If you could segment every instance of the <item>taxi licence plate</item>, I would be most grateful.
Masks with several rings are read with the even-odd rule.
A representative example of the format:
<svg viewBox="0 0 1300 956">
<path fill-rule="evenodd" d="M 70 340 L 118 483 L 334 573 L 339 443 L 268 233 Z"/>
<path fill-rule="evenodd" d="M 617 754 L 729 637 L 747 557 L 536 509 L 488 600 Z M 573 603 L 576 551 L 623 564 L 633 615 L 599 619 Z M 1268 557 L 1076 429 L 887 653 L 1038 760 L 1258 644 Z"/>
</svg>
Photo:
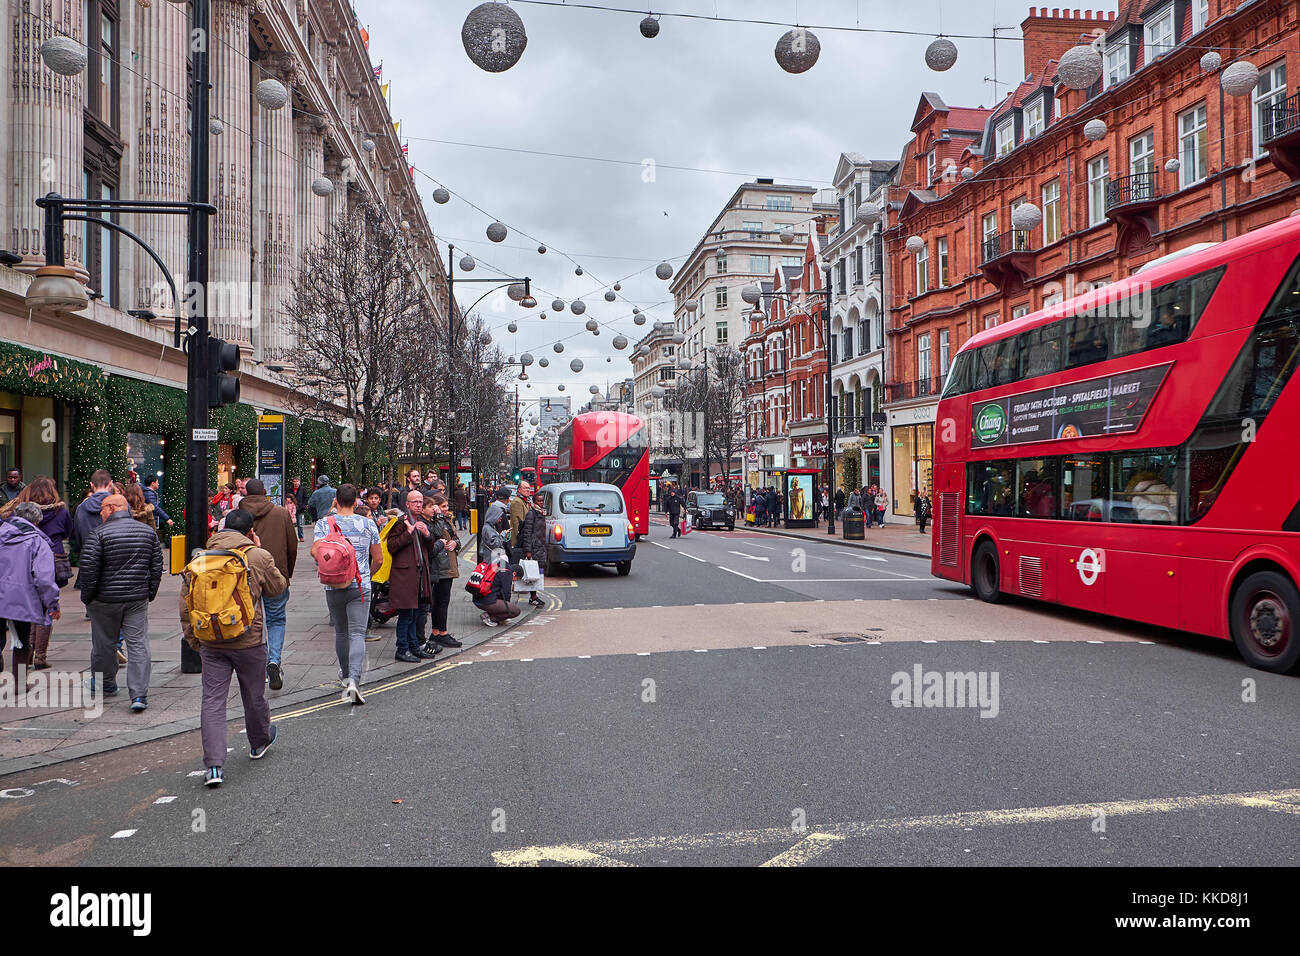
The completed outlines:
<svg viewBox="0 0 1300 956">
<path fill-rule="evenodd" d="M 588 537 L 601 536 L 608 536 L 612 534 L 612 526 L 597 525 L 595 526 L 584 526 L 580 528 L 580 535 Z"/>
</svg>

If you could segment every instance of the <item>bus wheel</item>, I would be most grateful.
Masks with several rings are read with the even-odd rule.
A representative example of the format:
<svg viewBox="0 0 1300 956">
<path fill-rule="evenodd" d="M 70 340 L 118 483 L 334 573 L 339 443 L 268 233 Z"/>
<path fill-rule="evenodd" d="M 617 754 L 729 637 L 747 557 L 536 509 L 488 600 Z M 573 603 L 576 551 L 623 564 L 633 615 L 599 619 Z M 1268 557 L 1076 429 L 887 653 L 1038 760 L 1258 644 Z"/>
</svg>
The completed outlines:
<svg viewBox="0 0 1300 956">
<path fill-rule="evenodd" d="M 1230 611 L 1230 632 L 1240 654 L 1253 667 L 1284 674 L 1300 665 L 1300 635 L 1295 631 L 1300 622 L 1300 594 L 1293 583 L 1279 572 L 1265 571 L 1252 574 L 1243 581 L 1234 595 Z"/>
<path fill-rule="evenodd" d="M 999 559 L 996 546 L 990 541 L 985 540 L 976 549 L 972 557 L 971 572 L 972 586 L 978 598 L 988 603 L 997 603 L 1001 600 Z"/>
<path fill-rule="evenodd" d="M 625 576 L 629 574 L 631 569 L 632 564 L 631 561 L 621 561 L 616 564 L 617 572 L 619 576 Z"/>
</svg>

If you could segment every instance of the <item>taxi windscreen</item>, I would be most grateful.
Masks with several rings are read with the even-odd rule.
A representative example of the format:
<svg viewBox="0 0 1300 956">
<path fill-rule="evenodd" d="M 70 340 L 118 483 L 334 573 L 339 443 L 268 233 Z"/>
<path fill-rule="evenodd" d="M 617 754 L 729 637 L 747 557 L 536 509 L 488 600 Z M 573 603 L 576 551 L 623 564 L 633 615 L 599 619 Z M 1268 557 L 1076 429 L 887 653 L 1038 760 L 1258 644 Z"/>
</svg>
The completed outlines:
<svg viewBox="0 0 1300 956">
<path fill-rule="evenodd" d="M 601 489 L 577 490 L 563 492 L 560 496 L 560 512 L 566 514 L 621 514 L 623 509 L 621 496 L 616 491 Z"/>
</svg>

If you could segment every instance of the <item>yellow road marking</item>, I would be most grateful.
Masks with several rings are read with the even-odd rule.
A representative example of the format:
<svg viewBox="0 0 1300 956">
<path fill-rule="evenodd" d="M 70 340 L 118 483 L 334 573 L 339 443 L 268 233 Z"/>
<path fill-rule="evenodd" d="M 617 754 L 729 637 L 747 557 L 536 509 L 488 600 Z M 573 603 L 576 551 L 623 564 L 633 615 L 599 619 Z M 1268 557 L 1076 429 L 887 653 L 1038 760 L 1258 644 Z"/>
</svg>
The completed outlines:
<svg viewBox="0 0 1300 956">
<path fill-rule="evenodd" d="M 827 851 L 839 841 L 864 838 L 878 834 L 1088 820 L 1104 814 L 1108 817 L 1169 813 L 1199 809 L 1238 807 L 1293 813 L 1300 812 L 1300 789 L 1273 791 L 1206 795 L 978 811 L 841 823 L 818 827 L 815 833 L 802 838 L 788 827 L 659 837 L 633 838 L 545 846 L 536 846 L 493 852 L 493 861 L 502 866 L 533 866 L 544 860 L 575 865 L 593 865 L 592 860 L 658 851 L 698 851 L 731 847 L 771 845 L 796 841 L 790 848 L 768 861 L 765 866 L 797 865 Z"/>
<path fill-rule="evenodd" d="M 369 696 L 407 685 L 442 673 L 453 668 L 467 664 L 472 661 L 449 661 L 444 664 L 439 664 L 428 670 L 400 677 L 379 686 L 364 690 L 365 695 Z M 342 706 L 344 702 L 339 697 L 311 705 L 283 714 L 273 715 L 273 719 L 277 721 L 286 720 L 315 713 L 331 707 Z"/>
</svg>

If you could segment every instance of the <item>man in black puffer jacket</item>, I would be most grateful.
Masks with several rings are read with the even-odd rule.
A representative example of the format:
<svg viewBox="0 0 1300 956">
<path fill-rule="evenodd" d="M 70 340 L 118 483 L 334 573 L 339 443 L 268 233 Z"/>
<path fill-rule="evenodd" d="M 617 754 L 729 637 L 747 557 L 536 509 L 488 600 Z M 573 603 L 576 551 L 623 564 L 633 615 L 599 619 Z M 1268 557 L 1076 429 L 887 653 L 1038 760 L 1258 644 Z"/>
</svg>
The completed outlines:
<svg viewBox="0 0 1300 956">
<path fill-rule="evenodd" d="M 148 606 L 158 593 L 162 572 L 162 553 L 156 533 L 150 526 L 133 518 L 126 497 L 112 493 L 104 499 L 101 511 L 103 521 L 86 539 L 80 557 L 78 584 L 91 621 L 91 672 L 102 675 L 104 696 L 116 695 L 118 663 L 115 649 L 119 634 L 124 638 L 128 653 L 127 680 L 133 712 L 146 709 L 151 664 L 148 640 Z"/>
</svg>

